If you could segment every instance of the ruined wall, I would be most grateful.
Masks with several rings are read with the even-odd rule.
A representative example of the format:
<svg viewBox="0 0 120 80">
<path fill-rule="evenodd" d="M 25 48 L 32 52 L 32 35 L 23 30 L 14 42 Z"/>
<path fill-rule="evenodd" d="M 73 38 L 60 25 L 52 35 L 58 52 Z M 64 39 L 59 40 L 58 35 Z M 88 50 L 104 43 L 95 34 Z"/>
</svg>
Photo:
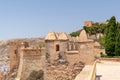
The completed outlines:
<svg viewBox="0 0 120 80">
<path fill-rule="evenodd" d="M 30 48 L 26 48 L 24 49 L 23 50 L 23 55 L 24 59 L 26 57 L 28 57 L 41 56 L 43 55 L 43 50 L 39 48 L 38 49 Z"/>
<path fill-rule="evenodd" d="M 80 60 L 80 54 L 78 53 L 66 53 L 67 59 L 67 61 L 71 64 L 78 63 Z"/>
<path fill-rule="evenodd" d="M 23 60 L 21 61 L 23 61 L 21 65 L 19 65 L 19 68 L 21 66 L 21 70 L 22 71 L 18 70 L 19 72 L 17 73 L 21 72 L 20 75 L 16 76 L 19 78 L 20 76 L 20 80 L 26 80 L 30 75 L 30 74 L 34 69 L 36 71 L 43 70 L 44 72 L 45 68 L 45 59 L 44 52 L 45 54 L 45 49 L 24 49 L 22 50 L 23 54 Z"/>
<path fill-rule="evenodd" d="M 35 70 L 35 71 L 44 70 L 45 67 L 44 66 L 42 58 L 43 57 L 38 56 L 31 58 L 26 58 L 28 59 L 24 58 L 23 61 L 23 67 L 22 71 L 21 80 L 26 80 L 29 76 L 32 71 Z"/>
<path fill-rule="evenodd" d="M 68 46 L 68 41 L 63 41 L 65 40 L 61 41 L 60 42 L 60 51 L 64 51 L 63 52 L 67 51 L 68 47 L 67 44 Z"/>
<path fill-rule="evenodd" d="M 92 64 L 90 63 L 94 62 L 95 58 L 97 55 L 97 53 L 95 52 L 93 43 L 80 43 L 79 46 L 80 44 L 79 49 L 80 54 L 79 52 L 80 56 L 79 58 L 81 59 L 79 60 L 87 64 Z"/>
<path fill-rule="evenodd" d="M 100 57 L 100 51 L 101 51 L 100 47 L 96 47 L 94 46 L 94 42 L 92 41 L 89 41 L 85 42 L 78 42 L 74 44 L 77 46 L 77 50 L 72 50 L 67 52 L 69 53 L 66 53 L 67 59 L 68 62 L 73 64 L 73 63 L 81 61 L 85 63 L 86 64 L 92 64 L 90 63 L 94 62 L 95 59 Z"/>
<path fill-rule="evenodd" d="M 55 46 L 54 41 L 46 41 L 46 54 L 45 52 L 47 60 L 52 63 L 55 59 L 57 59 L 56 53 L 56 49 Z"/>
<path fill-rule="evenodd" d="M 18 68 L 20 58 L 20 54 L 21 50 L 20 52 L 21 44 L 21 42 L 10 42 L 9 45 L 10 47 L 9 48 L 10 62 L 10 71 L 12 71 L 16 68 Z"/>
</svg>

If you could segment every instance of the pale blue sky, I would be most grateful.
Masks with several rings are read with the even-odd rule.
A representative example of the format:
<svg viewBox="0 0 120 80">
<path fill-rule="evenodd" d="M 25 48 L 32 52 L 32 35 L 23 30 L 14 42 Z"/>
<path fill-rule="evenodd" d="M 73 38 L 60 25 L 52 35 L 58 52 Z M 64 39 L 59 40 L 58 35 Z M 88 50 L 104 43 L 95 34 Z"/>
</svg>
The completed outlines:
<svg viewBox="0 0 120 80">
<path fill-rule="evenodd" d="M 104 22 L 112 16 L 116 16 L 117 20 L 120 21 L 120 0 L 0 0 L 0 40 L 6 39 L 19 38 L 38 37 L 44 36 L 50 31 L 57 31 L 59 32 L 64 31 L 68 33 L 69 33 L 78 29 L 80 29 L 83 27 L 84 21 L 88 20 Z"/>
</svg>

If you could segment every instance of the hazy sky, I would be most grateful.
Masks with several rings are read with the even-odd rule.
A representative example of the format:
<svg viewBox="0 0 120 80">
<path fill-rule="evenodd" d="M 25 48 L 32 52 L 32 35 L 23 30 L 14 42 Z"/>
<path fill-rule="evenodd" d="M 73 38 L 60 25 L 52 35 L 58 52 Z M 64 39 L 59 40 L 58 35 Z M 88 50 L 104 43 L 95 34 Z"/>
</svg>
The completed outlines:
<svg viewBox="0 0 120 80">
<path fill-rule="evenodd" d="M 46 35 L 49 31 L 57 31 L 59 32 L 64 31 L 68 33 L 69 33 L 78 29 L 80 29 L 83 27 L 84 21 L 89 20 L 101 22 L 103 22 L 110 18 L 112 16 L 116 16 L 117 20 L 120 21 L 120 0 L 0 0 L 0 40 L 6 39 L 17 38 L 39 37 Z"/>
</svg>

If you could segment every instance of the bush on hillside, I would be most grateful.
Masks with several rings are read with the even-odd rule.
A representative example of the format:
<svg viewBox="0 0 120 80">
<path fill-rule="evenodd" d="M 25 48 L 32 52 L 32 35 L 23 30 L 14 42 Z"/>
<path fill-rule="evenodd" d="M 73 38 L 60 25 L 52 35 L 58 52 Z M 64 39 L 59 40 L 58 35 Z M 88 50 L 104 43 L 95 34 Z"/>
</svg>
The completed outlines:
<svg viewBox="0 0 120 80">
<path fill-rule="evenodd" d="M 33 70 L 30 74 L 28 78 L 26 79 L 29 80 L 44 80 L 44 72 L 41 70 L 37 71 Z"/>
</svg>

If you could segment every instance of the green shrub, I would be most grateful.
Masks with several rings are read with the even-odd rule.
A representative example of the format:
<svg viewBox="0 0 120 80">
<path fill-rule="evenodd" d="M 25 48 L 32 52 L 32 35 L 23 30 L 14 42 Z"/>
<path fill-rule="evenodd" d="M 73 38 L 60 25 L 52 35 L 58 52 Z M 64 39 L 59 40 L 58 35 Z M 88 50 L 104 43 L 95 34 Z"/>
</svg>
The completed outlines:
<svg viewBox="0 0 120 80">
<path fill-rule="evenodd" d="M 76 37 L 80 35 L 80 32 L 73 32 L 69 34 L 73 37 Z"/>
<path fill-rule="evenodd" d="M 100 56 L 102 57 L 106 57 L 108 56 L 102 53 L 104 52 L 100 52 Z"/>
<path fill-rule="evenodd" d="M 28 78 L 26 79 L 29 80 L 44 80 L 44 72 L 41 70 L 37 71 L 33 70 L 30 74 Z"/>
</svg>

